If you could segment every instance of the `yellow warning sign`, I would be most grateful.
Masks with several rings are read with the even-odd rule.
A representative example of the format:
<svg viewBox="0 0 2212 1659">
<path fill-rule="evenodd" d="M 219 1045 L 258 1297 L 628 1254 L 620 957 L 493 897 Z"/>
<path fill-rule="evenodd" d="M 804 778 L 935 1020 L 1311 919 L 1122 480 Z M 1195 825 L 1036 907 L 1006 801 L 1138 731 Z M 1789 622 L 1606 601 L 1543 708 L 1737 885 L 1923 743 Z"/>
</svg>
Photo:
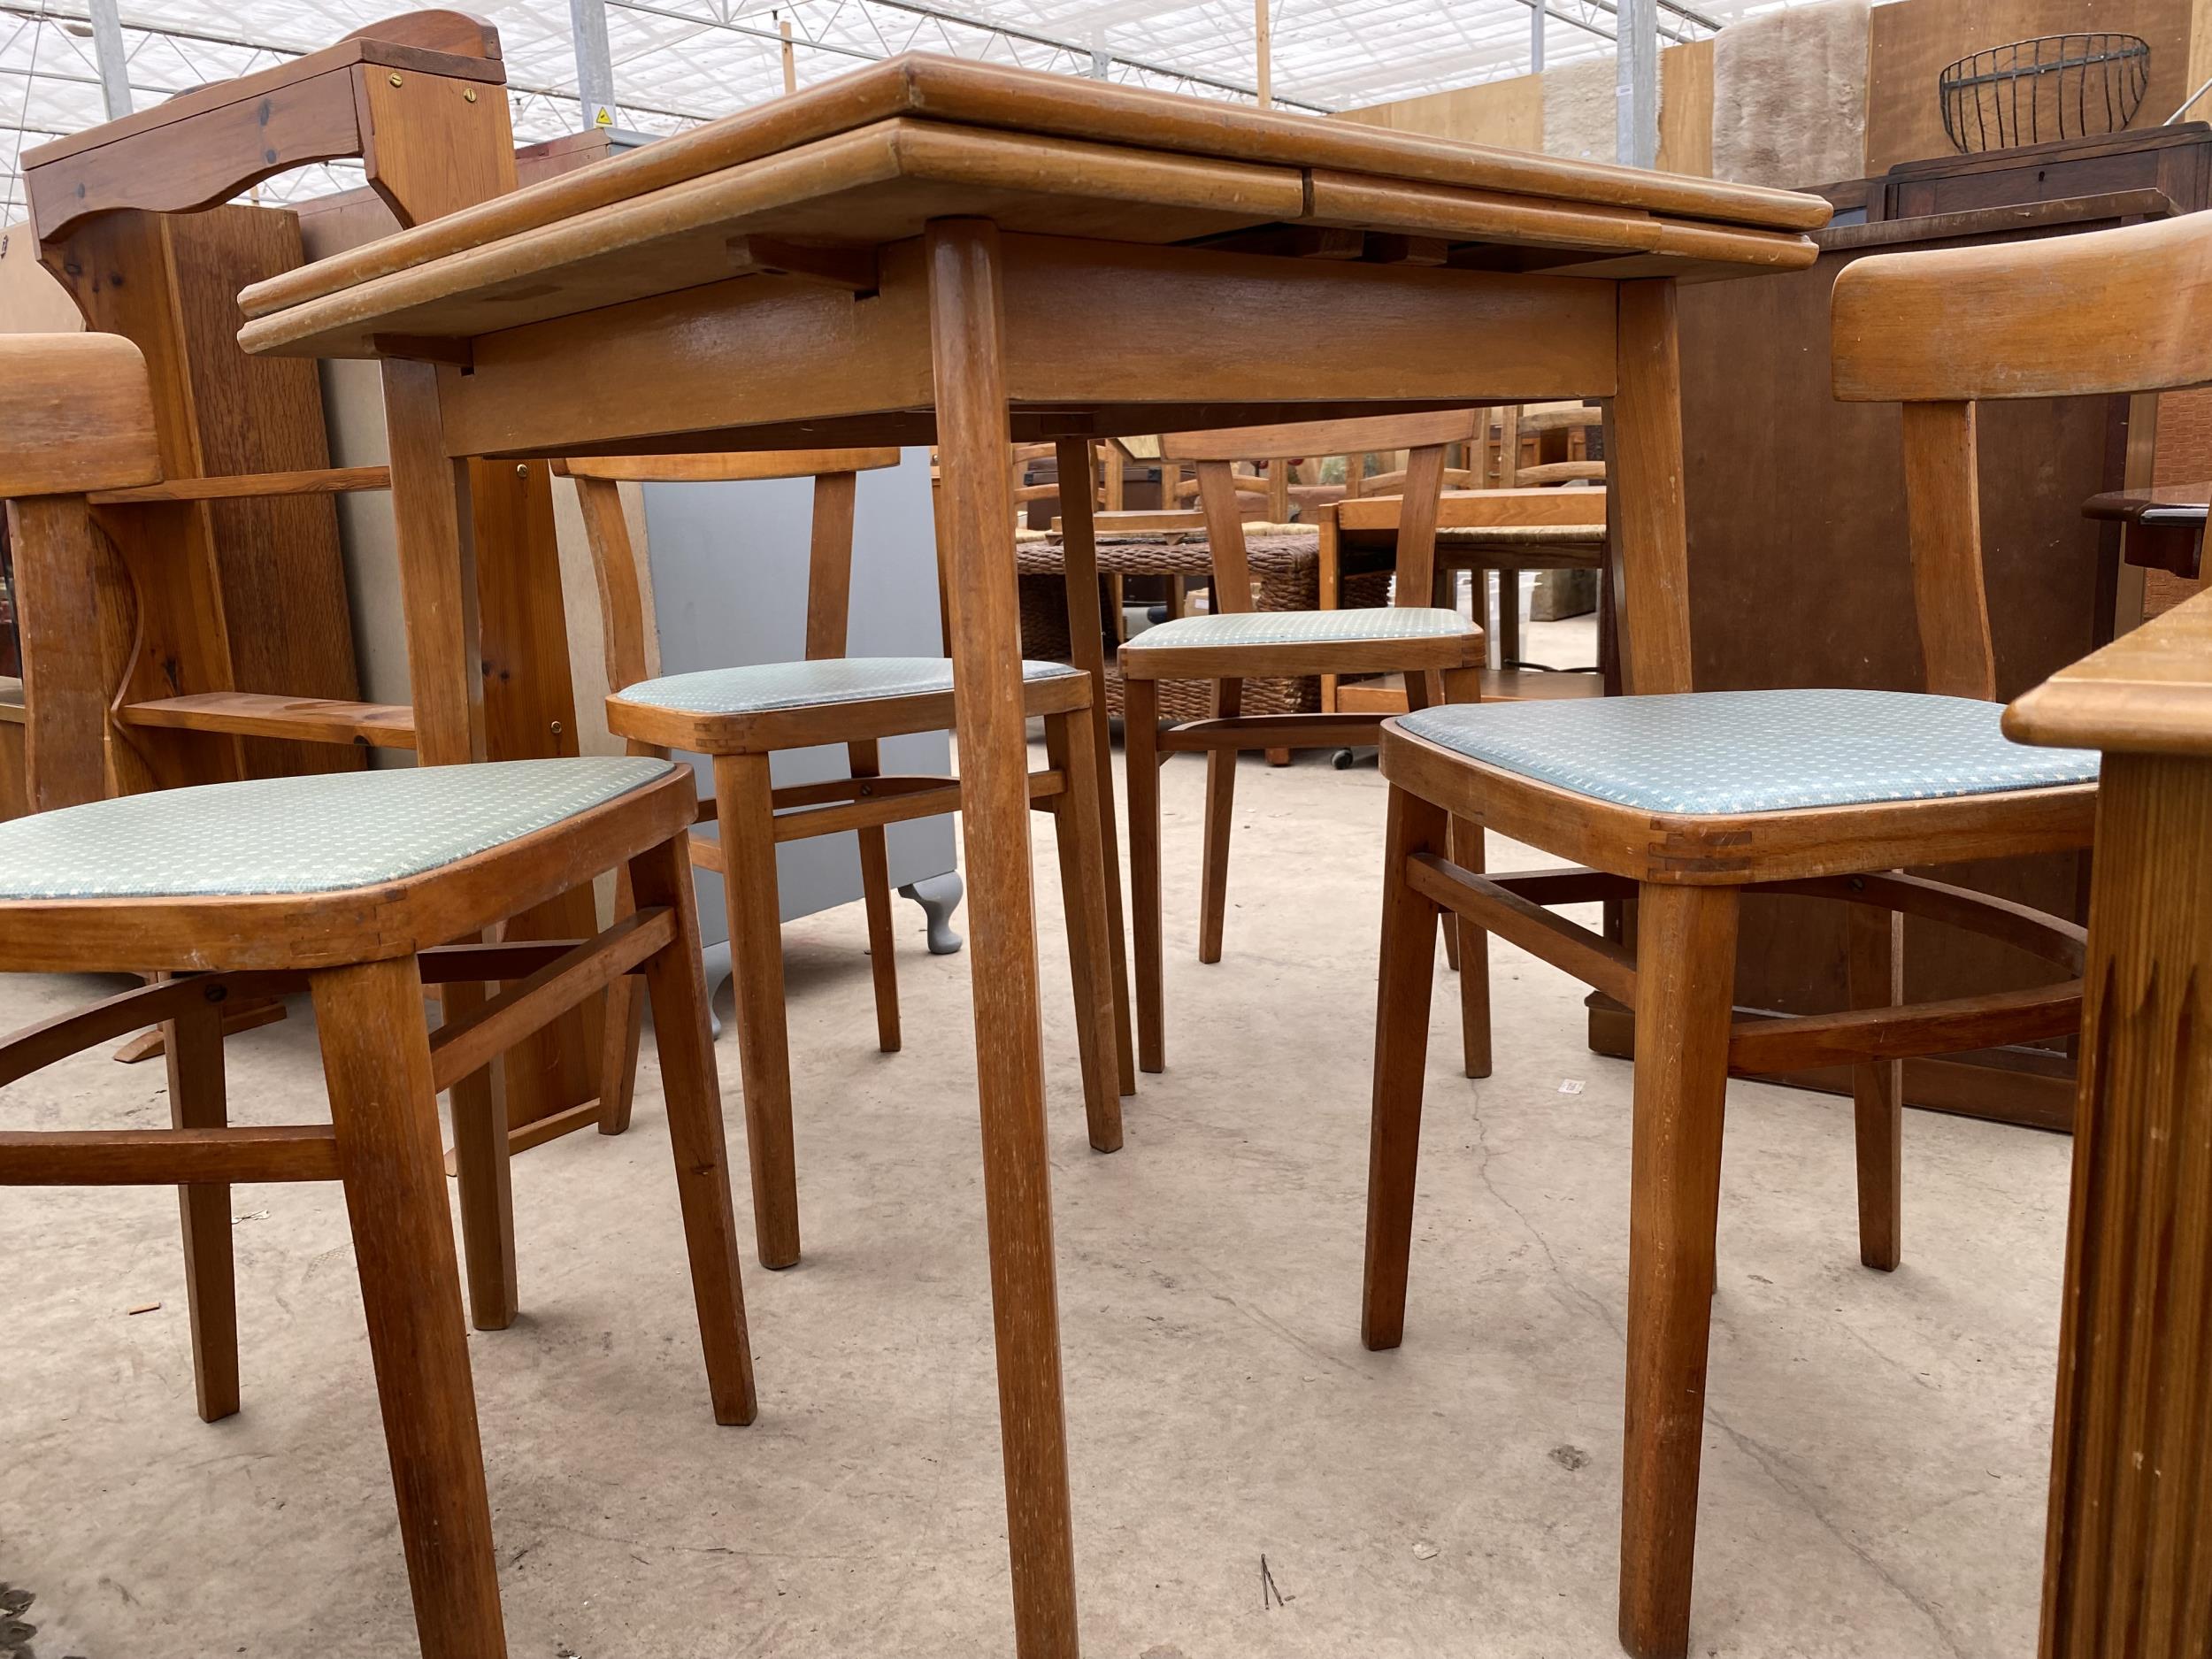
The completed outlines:
<svg viewBox="0 0 2212 1659">
<path fill-rule="evenodd" d="M 615 125 L 611 108 L 603 105 L 596 106 L 593 124 L 598 127 L 611 128 Z"/>
</svg>

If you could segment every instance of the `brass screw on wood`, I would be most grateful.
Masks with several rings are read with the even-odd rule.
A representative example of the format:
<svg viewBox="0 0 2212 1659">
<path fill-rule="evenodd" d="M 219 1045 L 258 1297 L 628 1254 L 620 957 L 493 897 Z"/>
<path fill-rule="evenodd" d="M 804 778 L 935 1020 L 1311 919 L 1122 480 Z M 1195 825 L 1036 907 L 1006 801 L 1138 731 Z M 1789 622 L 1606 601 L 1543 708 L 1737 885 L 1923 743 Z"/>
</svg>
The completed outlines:
<svg viewBox="0 0 2212 1659">
<path fill-rule="evenodd" d="M 391 73 L 388 78 L 388 84 L 396 88 L 403 86 L 403 77 L 397 73 Z"/>
<path fill-rule="evenodd" d="M 526 464 L 518 464 L 515 468 L 516 475 L 519 478 L 526 478 L 528 474 L 528 468 Z"/>
<path fill-rule="evenodd" d="M 478 101 L 478 93 L 472 88 L 465 88 L 464 93 L 465 101 L 473 104 Z"/>
</svg>

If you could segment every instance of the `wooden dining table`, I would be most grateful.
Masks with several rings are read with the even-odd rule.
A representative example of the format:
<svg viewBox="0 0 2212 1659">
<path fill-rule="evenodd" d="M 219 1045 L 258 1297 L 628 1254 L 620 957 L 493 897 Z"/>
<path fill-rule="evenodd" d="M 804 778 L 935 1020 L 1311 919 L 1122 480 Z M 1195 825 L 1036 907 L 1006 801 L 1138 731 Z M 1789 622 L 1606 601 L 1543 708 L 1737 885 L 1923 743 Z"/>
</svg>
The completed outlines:
<svg viewBox="0 0 2212 1659">
<path fill-rule="evenodd" d="M 941 455 L 938 539 L 956 695 L 979 1098 L 1017 1651 L 1039 1657 L 1079 1650 L 1049 1185 L 1009 442 L 1053 440 L 1071 476 L 1096 437 L 1571 397 L 1604 399 L 1618 428 L 1608 446 L 1627 685 L 1687 667 L 1687 610 L 1657 571 L 1680 568 L 1684 522 L 1674 285 L 1806 265 L 1827 204 L 1787 192 L 1567 161 L 977 63 L 913 55 L 880 64 L 263 282 L 245 291 L 242 342 L 251 352 L 383 359 L 400 557 L 417 572 L 467 568 L 466 458 L 935 443 Z M 1105 702 L 1090 506 L 1079 490 L 1063 503 L 1072 640 Z M 454 1564 L 441 1594 L 496 1594 L 489 1560 Z M 1141 1114 L 1127 1156 L 1144 1156 Z"/>
</svg>

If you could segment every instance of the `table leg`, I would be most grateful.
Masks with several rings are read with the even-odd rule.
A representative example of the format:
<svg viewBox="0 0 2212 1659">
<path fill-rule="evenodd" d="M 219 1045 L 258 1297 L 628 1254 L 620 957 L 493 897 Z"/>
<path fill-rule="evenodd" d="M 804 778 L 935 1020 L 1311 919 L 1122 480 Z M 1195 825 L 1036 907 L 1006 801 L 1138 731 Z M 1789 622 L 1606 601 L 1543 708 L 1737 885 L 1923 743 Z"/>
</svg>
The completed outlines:
<svg viewBox="0 0 2212 1659">
<path fill-rule="evenodd" d="M 1687 605 L 1688 580 L 1677 299 L 1673 278 L 1625 281 L 1619 286 L 1617 395 L 1610 405 L 1608 428 L 1609 534 L 1612 541 L 1624 690 L 1639 695 L 1692 691 L 1693 664 Z"/>
<path fill-rule="evenodd" d="M 925 231 L 941 470 L 939 541 L 948 595 L 960 763 L 979 1102 L 1017 1647 L 1023 1659 L 1056 1659 L 1079 1651 L 1046 1128 L 1017 588 L 1007 531 L 1015 512 L 1006 458 L 1010 441 L 1002 351 L 997 228 L 986 220 L 934 220 Z"/>
<path fill-rule="evenodd" d="M 552 521 L 548 484 L 541 465 L 456 460 L 446 452 L 435 365 L 394 359 L 382 365 L 396 543 L 419 763 L 437 764 L 577 754 L 565 625 L 551 561 Z M 509 1131 L 577 1106 L 597 1092 L 603 1031 L 598 998 L 522 1041 L 498 1062 Z M 595 911 L 587 886 L 508 920 L 504 935 L 515 940 L 587 936 L 596 929 Z"/>
<path fill-rule="evenodd" d="M 1119 1093 L 1133 1095 L 1136 1086 L 1124 907 L 1110 757 L 1111 750 L 1102 622 L 1100 609 L 1092 496 L 1087 484 L 1092 448 L 1087 439 L 1060 439 L 1056 444 L 1056 459 L 1063 483 L 1061 511 L 1067 613 L 1073 664 L 1092 677 L 1100 840 L 1104 862 Z M 1087 487 L 1071 493 L 1064 482 L 1080 467 Z"/>
<path fill-rule="evenodd" d="M 2212 764 L 2200 757 L 2107 754 L 2098 811 L 2068 1248 L 2063 1290 L 2040 1640 L 2042 1659 L 2200 1659 L 2212 1652 L 2212 1597 L 2206 1594 L 2212 1540 L 2203 1517 L 2212 1496 Z"/>
</svg>

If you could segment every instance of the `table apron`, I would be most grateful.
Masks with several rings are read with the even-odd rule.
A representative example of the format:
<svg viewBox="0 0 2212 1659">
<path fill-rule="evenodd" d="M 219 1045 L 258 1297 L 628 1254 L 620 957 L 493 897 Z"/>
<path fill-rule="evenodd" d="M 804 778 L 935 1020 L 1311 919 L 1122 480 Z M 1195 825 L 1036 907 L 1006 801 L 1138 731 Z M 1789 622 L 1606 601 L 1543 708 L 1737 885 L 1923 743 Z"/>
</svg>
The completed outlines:
<svg viewBox="0 0 2212 1659">
<path fill-rule="evenodd" d="M 1065 412 L 1042 423 L 1073 433 L 1147 432 L 1188 424 L 1170 411 L 1205 409 L 1208 424 L 1233 424 L 1236 410 L 1260 411 L 1263 423 L 1309 407 L 1339 413 L 1612 396 L 1616 379 L 1617 300 L 1613 283 L 1571 278 L 1314 260 L 1011 234 L 1002 239 L 1006 383 L 1012 409 Z M 714 449 L 770 448 L 813 442 L 927 442 L 933 426 L 928 302 L 918 242 L 882 249 L 880 291 L 866 297 L 797 278 L 743 277 L 478 337 L 468 369 L 441 370 L 447 443 L 453 455 L 584 453 L 626 443 L 673 449 L 687 435 L 712 434 Z"/>
</svg>

